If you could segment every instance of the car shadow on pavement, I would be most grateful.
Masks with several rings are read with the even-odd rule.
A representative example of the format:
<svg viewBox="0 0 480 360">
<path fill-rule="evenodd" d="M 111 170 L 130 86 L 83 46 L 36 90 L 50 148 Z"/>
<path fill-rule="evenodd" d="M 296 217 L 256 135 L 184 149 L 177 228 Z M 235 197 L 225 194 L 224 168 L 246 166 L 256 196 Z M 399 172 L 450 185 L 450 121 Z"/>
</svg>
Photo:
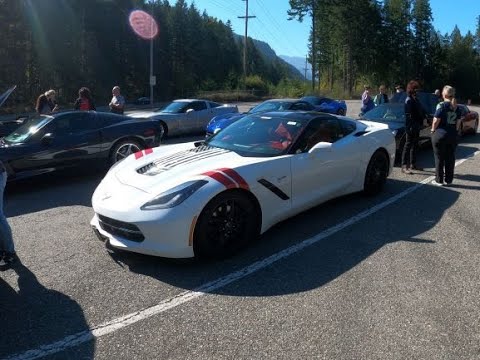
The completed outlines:
<svg viewBox="0 0 480 360">
<path fill-rule="evenodd" d="M 453 189 L 426 185 L 398 202 L 390 205 L 378 212 L 367 217 L 361 221 L 319 241 L 314 244 L 271 265 L 237 284 L 216 289 L 210 292 L 232 296 L 274 296 L 302 292 L 322 287 L 354 268 L 387 245 L 401 242 L 408 245 L 408 251 L 427 251 L 425 247 L 436 246 L 436 239 L 425 238 L 424 233 L 432 229 L 441 219 L 444 214 L 458 199 L 459 193 Z M 327 230 L 322 220 L 328 218 L 332 212 L 338 212 L 337 206 L 342 213 L 360 203 L 364 210 L 373 207 L 375 203 L 358 194 L 353 194 L 319 206 L 277 225 L 262 235 L 261 239 L 236 256 L 222 261 L 203 262 L 191 261 L 175 261 L 118 251 L 110 251 L 110 256 L 133 272 L 154 278 L 160 281 L 185 289 L 196 290 L 202 285 L 243 268 L 315 236 Z M 344 216 L 336 217 L 328 227 L 332 227 L 345 220 Z M 355 216 L 356 212 L 349 211 L 347 216 Z M 397 180 L 389 180 L 393 182 L 404 183 Z M 389 216 L 381 216 L 387 211 Z M 408 206 L 407 211 L 402 208 Z"/>
<path fill-rule="evenodd" d="M 57 291 L 48 289 L 42 285 L 31 271 L 18 260 L 9 271 L 14 271 L 18 278 L 18 292 L 0 277 L 0 322 L 2 326 L 0 341 L 0 358 L 9 357 L 14 354 L 21 355 L 30 350 L 28 358 L 35 358 L 47 355 L 48 349 L 57 348 L 67 345 L 67 340 L 47 348 L 41 348 L 42 345 L 51 344 L 67 336 L 74 334 L 68 341 L 74 342 L 80 338 L 89 339 L 80 346 L 75 347 L 75 358 L 92 359 L 94 355 L 95 340 L 91 335 L 82 309 L 79 304 L 69 297 Z"/>
<path fill-rule="evenodd" d="M 5 212 L 8 217 L 18 216 L 49 209 L 66 206 L 77 205 L 91 207 L 91 199 L 94 191 L 104 176 L 106 171 L 100 171 L 96 172 L 90 171 L 89 172 L 78 175 L 64 173 L 60 174 L 51 174 L 17 182 L 7 184 L 5 195 Z"/>
</svg>

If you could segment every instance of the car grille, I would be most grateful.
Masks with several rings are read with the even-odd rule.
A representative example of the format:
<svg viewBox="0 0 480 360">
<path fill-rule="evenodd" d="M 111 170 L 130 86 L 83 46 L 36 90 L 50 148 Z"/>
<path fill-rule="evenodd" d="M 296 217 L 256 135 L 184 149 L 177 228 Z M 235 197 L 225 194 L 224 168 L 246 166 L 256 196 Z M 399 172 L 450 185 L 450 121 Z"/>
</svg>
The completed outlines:
<svg viewBox="0 0 480 360">
<path fill-rule="evenodd" d="M 137 242 L 141 242 L 145 239 L 138 227 L 132 224 L 121 221 L 115 220 L 102 215 L 98 214 L 99 222 L 101 228 L 105 231 L 113 235 L 119 236 L 128 240 Z"/>
</svg>

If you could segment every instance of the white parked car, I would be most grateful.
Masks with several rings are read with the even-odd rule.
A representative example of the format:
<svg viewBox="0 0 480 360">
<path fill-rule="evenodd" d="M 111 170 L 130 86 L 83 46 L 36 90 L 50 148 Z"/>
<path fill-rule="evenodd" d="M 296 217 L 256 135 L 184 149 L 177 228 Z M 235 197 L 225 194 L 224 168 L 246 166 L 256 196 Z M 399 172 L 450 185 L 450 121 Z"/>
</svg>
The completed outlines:
<svg viewBox="0 0 480 360">
<path fill-rule="evenodd" d="M 206 126 L 212 118 L 218 115 L 229 113 L 238 113 L 238 107 L 235 105 L 225 104 L 221 104 L 211 101 L 195 99 L 179 99 L 172 102 L 161 108 L 154 111 L 145 111 L 129 114 L 129 117 L 154 119 L 159 121 L 163 130 L 163 134 L 162 138 L 179 135 L 194 134 L 203 132 Z"/>
<path fill-rule="evenodd" d="M 115 248 L 146 254 L 177 258 L 198 256 L 219 258 L 229 256 L 275 224 L 296 214 L 338 196 L 361 191 L 374 195 L 381 190 L 393 166 L 395 153 L 395 139 L 387 125 L 364 121 L 356 121 L 345 117 L 313 112 L 274 112 L 246 116 L 205 141 L 163 146 L 139 152 L 114 165 L 96 189 L 92 199 L 95 214 L 91 223 L 97 235 Z"/>
</svg>

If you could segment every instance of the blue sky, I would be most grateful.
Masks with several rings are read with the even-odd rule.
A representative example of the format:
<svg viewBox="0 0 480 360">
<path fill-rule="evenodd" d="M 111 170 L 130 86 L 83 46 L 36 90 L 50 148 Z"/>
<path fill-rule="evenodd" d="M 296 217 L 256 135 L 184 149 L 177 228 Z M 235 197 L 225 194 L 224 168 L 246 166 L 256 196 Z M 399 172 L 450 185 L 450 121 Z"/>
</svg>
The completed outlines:
<svg viewBox="0 0 480 360">
<path fill-rule="evenodd" d="M 248 25 L 248 36 L 269 43 L 278 55 L 299 56 L 304 58 L 307 52 L 308 38 L 311 22 L 310 18 L 306 18 L 302 24 L 296 20 L 287 21 L 287 11 L 289 7 L 289 0 L 249 0 L 249 15 L 256 15 L 255 19 L 250 19 Z M 451 33 L 456 23 L 464 36 L 469 29 L 473 34 L 476 28 L 476 17 L 480 15 L 480 0 L 457 0 L 453 1 L 441 0 L 430 0 L 434 21 L 434 25 L 442 34 L 446 32 Z M 231 20 L 234 32 L 244 35 L 244 20 L 236 17 L 245 15 L 245 1 L 239 0 L 187 0 L 187 3 L 195 2 L 197 8 L 201 11 L 206 10 L 208 14 L 224 21 Z M 175 0 L 170 0 L 171 4 L 175 4 Z"/>
</svg>

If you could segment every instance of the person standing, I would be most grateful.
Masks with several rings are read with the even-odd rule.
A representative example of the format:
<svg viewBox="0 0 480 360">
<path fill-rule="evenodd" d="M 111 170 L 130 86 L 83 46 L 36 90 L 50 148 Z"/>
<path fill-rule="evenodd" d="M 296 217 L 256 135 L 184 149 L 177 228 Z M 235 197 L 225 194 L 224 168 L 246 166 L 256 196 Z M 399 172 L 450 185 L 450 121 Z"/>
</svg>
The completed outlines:
<svg viewBox="0 0 480 360">
<path fill-rule="evenodd" d="M 460 110 L 457 106 L 455 96 L 455 89 L 448 85 L 443 88 L 442 93 L 443 101 L 438 104 L 434 116 L 431 128 L 432 142 L 434 152 L 435 166 L 435 178 L 431 183 L 438 186 L 444 185 L 444 181 L 447 186 L 453 182 L 455 162 L 455 152 L 457 144 L 457 138 L 459 122 L 461 115 Z"/>
<path fill-rule="evenodd" d="M 370 87 L 367 85 L 364 86 L 364 91 L 361 98 L 362 102 L 361 112 L 360 115 L 362 115 L 369 111 L 369 110 L 373 109 L 375 105 L 374 104 L 372 99 L 370 95 Z"/>
<path fill-rule="evenodd" d="M 394 103 L 398 103 L 406 101 L 405 100 L 406 95 L 404 89 L 405 88 L 401 85 L 399 84 L 395 86 L 395 92 L 392 97 L 391 96 L 390 102 Z"/>
<path fill-rule="evenodd" d="M 55 101 L 56 94 L 55 90 L 50 89 L 43 94 L 42 94 L 37 98 L 36 105 L 35 107 L 38 114 L 41 115 L 48 115 L 58 110 L 59 108 Z"/>
<path fill-rule="evenodd" d="M 443 99 L 440 89 L 436 89 L 434 93 L 435 96 L 437 100 L 437 104 L 443 101 Z"/>
<path fill-rule="evenodd" d="M 413 174 L 412 170 L 424 170 L 421 168 L 416 166 L 416 155 L 418 150 L 420 130 L 423 124 L 425 118 L 425 114 L 421 105 L 417 98 L 417 92 L 420 87 L 419 82 L 412 80 L 407 84 L 407 96 L 404 107 L 405 109 L 405 125 L 406 139 L 402 155 L 402 172 L 408 174 Z"/>
<path fill-rule="evenodd" d="M 112 90 L 112 94 L 113 96 L 109 104 L 112 113 L 123 115 L 124 111 L 125 104 L 125 100 L 123 96 L 121 95 L 119 86 L 114 86 Z"/>
<path fill-rule="evenodd" d="M 379 89 L 379 93 L 375 96 L 374 101 L 375 106 L 377 106 L 381 104 L 388 103 L 389 101 L 388 97 L 386 93 L 386 89 L 385 85 L 380 85 Z"/>
<path fill-rule="evenodd" d="M 7 178 L 7 172 L 2 162 L 0 160 L 0 270 L 5 270 L 16 260 L 16 256 L 12 234 L 11 228 L 9 224 L 3 211 L 3 204 L 4 192 L 6 184 Z"/>
<path fill-rule="evenodd" d="M 79 89 L 78 93 L 78 97 L 75 102 L 74 107 L 75 110 L 88 111 L 92 110 L 94 111 L 96 110 L 95 105 L 90 91 L 87 87 L 83 87 Z"/>
</svg>

